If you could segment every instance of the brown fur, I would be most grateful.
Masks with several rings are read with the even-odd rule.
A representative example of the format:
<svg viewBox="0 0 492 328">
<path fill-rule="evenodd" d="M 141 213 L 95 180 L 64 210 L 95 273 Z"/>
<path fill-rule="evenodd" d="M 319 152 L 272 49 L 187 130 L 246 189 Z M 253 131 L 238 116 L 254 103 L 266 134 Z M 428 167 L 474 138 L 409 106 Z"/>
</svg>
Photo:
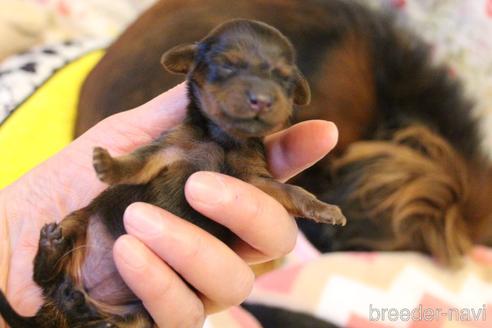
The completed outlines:
<svg viewBox="0 0 492 328">
<path fill-rule="evenodd" d="M 350 201 L 355 201 L 361 206 L 360 211 L 371 220 L 384 222 L 391 227 L 392 237 L 385 240 L 360 240 L 356 237 L 350 241 L 355 244 L 377 243 L 377 248 L 391 250 L 412 249 L 431 253 L 439 260 L 446 264 L 449 260 L 458 260 L 462 254 L 467 252 L 471 246 L 471 240 L 464 219 L 464 205 L 470 194 L 468 189 L 469 172 L 465 161 L 441 138 L 424 127 L 414 126 L 397 132 L 391 142 L 374 141 L 370 142 L 360 142 L 353 144 L 343 156 L 333 162 L 334 173 L 346 169 L 352 165 L 362 165 L 359 169 L 350 173 L 357 176 L 357 187 L 350 196 Z"/>
<path fill-rule="evenodd" d="M 312 86 L 314 97 L 309 110 L 297 112 L 296 120 L 322 119 L 334 122 L 340 127 L 339 141 L 336 148 L 336 152 L 341 152 L 352 143 L 365 137 L 376 118 L 375 108 L 376 104 L 376 97 L 375 93 L 373 63 L 370 54 L 370 50 L 367 40 L 356 32 L 352 32 L 347 35 L 336 48 L 325 54 L 322 63 L 314 76 Z"/>
</svg>

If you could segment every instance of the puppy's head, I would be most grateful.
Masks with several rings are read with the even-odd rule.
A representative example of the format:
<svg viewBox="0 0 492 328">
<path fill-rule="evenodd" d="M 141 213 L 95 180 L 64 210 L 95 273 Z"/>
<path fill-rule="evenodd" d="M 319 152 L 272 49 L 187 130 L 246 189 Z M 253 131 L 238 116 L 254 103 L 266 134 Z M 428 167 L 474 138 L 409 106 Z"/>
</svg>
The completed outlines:
<svg viewBox="0 0 492 328">
<path fill-rule="evenodd" d="M 219 26 L 197 44 L 177 46 L 163 54 L 161 62 L 166 69 L 173 73 L 188 74 L 188 78 L 204 114 L 228 133 L 237 137 L 261 137 L 285 127 L 292 112 L 294 104 L 304 105 L 310 102 L 310 90 L 307 82 L 295 65 L 295 52 L 289 40 L 276 29 L 261 22 L 246 20 L 233 20 Z"/>
</svg>

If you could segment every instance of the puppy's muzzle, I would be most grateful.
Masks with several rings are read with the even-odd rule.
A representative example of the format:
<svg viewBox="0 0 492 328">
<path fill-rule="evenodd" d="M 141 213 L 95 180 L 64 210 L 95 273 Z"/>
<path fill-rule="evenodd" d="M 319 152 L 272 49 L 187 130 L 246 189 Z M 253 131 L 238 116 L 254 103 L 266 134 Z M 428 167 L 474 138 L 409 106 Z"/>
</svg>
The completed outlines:
<svg viewBox="0 0 492 328">
<path fill-rule="evenodd" d="M 266 92 L 248 91 L 247 96 L 251 110 L 258 115 L 268 112 L 272 110 L 274 96 Z"/>
</svg>

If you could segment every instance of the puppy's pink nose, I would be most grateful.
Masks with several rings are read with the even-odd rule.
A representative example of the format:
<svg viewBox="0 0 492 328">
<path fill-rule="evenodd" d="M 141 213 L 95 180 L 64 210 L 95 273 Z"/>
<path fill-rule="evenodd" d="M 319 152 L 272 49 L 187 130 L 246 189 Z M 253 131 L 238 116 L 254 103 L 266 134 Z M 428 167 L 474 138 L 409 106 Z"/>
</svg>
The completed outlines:
<svg viewBox="0 0 492 328">
<path fill-rule="evenodd" d="M 273 103 L 272 98 L 270 95 L 262 93 L 249 93 L 248 96 L 249 101 L 251 109 L 255 112 L 258 113 L 269 111 L 271 108 Z"/>
</svg>

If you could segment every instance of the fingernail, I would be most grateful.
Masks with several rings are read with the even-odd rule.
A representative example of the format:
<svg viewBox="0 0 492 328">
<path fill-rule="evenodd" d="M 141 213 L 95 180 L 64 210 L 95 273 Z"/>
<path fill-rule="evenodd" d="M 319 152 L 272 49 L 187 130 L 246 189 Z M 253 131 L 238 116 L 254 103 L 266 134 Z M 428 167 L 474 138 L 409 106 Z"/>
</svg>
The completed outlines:
<svg viewBox="0 0 492 328">
<path fill-rule="evenodd" d="M 142 249 L 141 245 L 133 240 L 128 236 L 122 236 L 118 241 L 118 250 L 117 255 L 125 264 L 125 265 L 134 270 L 141 270 L 146 267 L 147 261 Z"/>
<path fill-rule="evenodd" d="M 139 237 L 147 238 L 162 235 L 164 228 L 164 221 L 160 215 L 154 208 L 150 205 L 140 203 L 136 203 L 129 206 L 126 210 L 124 216 L 125 227 L 129 232 L 133 233 Z"/>
<path fill-rule="evenodd" d="M 224 202 L 224 201 L 229 195 L 229 191 L 220 175 L 210 172 L 200 172 L 192 175 L 186 184 L 187 194 L 191 199 L 193 201 L 208 206 L 213 206 Z"/>
</svg>

